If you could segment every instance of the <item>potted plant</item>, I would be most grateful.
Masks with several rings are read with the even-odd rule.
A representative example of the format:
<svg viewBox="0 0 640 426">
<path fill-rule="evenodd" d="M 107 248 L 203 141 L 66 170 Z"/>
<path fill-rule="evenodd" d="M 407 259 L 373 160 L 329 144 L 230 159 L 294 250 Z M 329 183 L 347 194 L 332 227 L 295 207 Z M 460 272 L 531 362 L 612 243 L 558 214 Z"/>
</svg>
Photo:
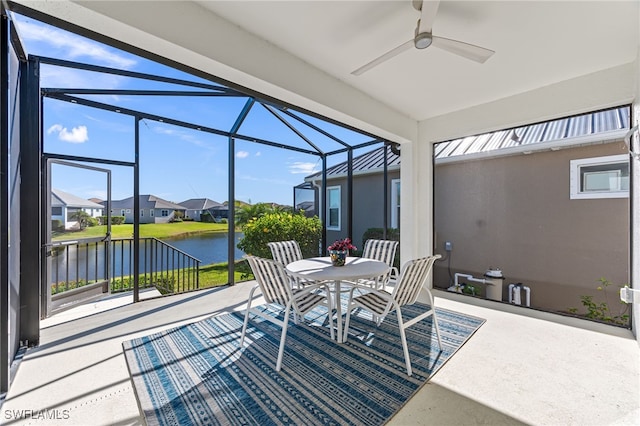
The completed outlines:
<svg viewBox="0 0 640 426">
<path fill-rule="evenodd" d="M 357 250 L 357 247 L 354 246 L 349 237 L 341 240 L 337 240 L 332 244 L 328 247 L 329 253 L 333 266 L 344 266 L 345 262 L 350 250 Z"/>
</svg>

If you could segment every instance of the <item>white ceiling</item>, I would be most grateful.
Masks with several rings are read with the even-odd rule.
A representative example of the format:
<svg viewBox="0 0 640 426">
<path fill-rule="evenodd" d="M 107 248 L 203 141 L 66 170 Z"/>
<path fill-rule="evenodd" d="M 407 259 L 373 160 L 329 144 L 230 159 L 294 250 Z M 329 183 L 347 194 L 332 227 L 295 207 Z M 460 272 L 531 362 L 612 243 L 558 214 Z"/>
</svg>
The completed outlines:
<svg viewBox="0 0 640 426">
<path fill-rule="evenodd" d="M 433 47 L 420 51 L 413 49 L 403 53 L 360 76 L 349 74 L 355 69 L 413 37 L 413 33 L 419 14 L 408 1 L 197 1 L 201 5 L 226 20 L 278 47 L 415 120 L 423 120 L 546 86 L 555 83 L 635 61 L 638 48 L 638 1 L 448 1 L 441 2 L 433 27 L 434 35 L 457 39 L 488 48 L 497 52 L 484 64 L 478 64 Z"/>
</svg>

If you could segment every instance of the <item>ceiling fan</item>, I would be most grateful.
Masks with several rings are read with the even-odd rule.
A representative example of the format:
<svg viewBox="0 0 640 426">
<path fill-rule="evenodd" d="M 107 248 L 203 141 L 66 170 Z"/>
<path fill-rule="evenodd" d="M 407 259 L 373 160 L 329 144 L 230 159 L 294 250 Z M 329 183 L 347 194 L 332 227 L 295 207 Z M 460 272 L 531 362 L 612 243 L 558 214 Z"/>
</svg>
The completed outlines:
<svg viewBox="0 0 640 426">
<path fill-rule="evenodd" d="M 460 41 L 432 35 L 432 27 L 440 1 L 422 0 L 412 0 L 413 7 L 422 13 L 416 25 L 414 38 L 402 44 L 350 73 L 357 76 L 409 49 L 413 46 L 418 49 L 424 49 L 433 46 L 479 63 L 483 63 L 496 52 L 476 45 Z"/>
</svg>

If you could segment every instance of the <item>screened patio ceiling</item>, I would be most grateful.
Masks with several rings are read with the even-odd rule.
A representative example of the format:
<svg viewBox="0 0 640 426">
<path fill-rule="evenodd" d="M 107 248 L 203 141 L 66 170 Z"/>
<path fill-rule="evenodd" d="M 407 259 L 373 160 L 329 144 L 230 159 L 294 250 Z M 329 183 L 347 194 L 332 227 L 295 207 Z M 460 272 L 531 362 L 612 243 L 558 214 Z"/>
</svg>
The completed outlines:
<svg viewBox="0 0 640 426">
<path fill-rule="evenodd" d="M 29 56 L 43 67 L 60 67 L 78 70 L 82 73 L 97 73 L 117 76 L 134 82 L 140 89 L 117 89 L 94 87 L 75 87 L 71 88 L 41 87 L 43 97 L 109 111 L 134 117 L 155 121 L 235 139 L 248 141 L 322 157 L 326 157 L 384 142 L 381 138 L 305 111 L 298 110 L 274 100 L 264 99 L 218 84 L 181 73 L 184 77 L 180 78 L 129 71 L 41 56 Z M 224 110 L 225 114 L 213 115 L 204 123 L 190 121 L 191 111 L 171 109 L 171 97 L 187 97 L 193 104 L 193 110 L 207 103 L 215 102 L 217 110 Z M 151 109 L 135 110 L 124 106 L 131 103 L 123 101 L 132 95 L 158 98 Z M 269 139 L 269 133 L 277 128 L 289 130 L 287 138 Z"/>
</svg>

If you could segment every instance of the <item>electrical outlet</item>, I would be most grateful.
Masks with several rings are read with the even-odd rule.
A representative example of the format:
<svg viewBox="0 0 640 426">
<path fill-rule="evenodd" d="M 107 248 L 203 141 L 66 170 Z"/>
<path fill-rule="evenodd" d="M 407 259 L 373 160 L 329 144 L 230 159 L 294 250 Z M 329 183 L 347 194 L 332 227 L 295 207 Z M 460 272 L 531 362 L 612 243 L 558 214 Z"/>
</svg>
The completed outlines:
<svg viewBox="0 0 640 426">
<path fill-rule="evenodd" d="M 446 241 L 445 244 L 445 249 L 447 252 L 451 252 L 452 250 L 452 245 L 451 241 Z"/>
</svg>

